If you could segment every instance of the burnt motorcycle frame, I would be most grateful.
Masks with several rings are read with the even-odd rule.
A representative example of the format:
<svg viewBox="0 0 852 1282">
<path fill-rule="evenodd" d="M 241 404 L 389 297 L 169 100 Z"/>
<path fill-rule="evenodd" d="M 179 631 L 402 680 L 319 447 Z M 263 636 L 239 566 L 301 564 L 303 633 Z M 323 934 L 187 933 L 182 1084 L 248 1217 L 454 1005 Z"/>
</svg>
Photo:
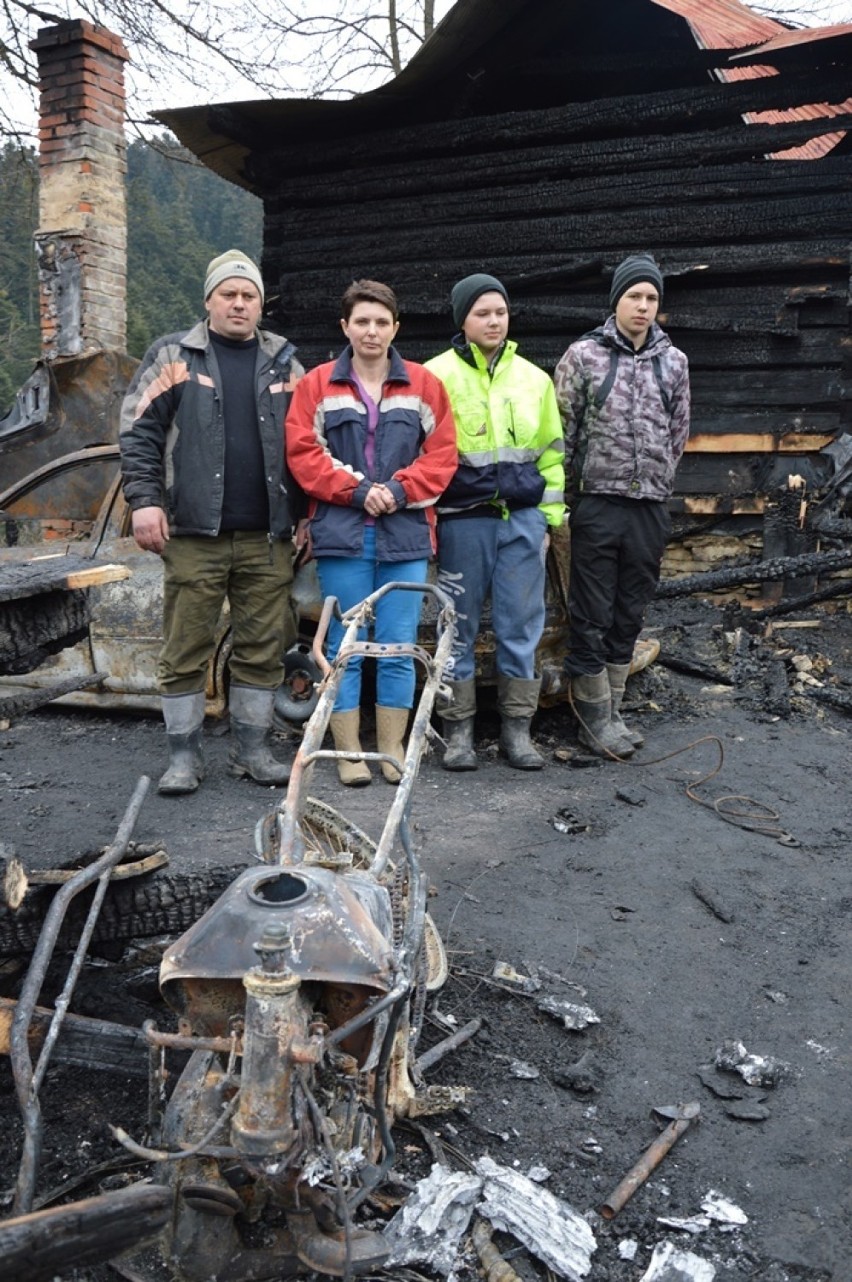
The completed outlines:
<svg viewBox="0 0 852 1282">
<path fill-rule="evenodd" d="M 435 585 L 391 583 L 342 616 L 334 598 L 325 601 L 312 653 L 323 674 L 315 711 L 306 726 L 285 797 L 258 826 L 256 845 L 261 866 L 245 870 L 200 920 L 167 950 L 160 970 L 161 990 L 178 1015 L 177 1033 L 145 1024 L 150 1069 L 148 1144 L 139 1144 L 117 1126 L 112 1133 L 130 1151 L 154 1164 L 148 1219 L 129 1227 L 123 1244 L 136 1252 L 118 1260 L 102 1225 L 122 1214 L 114 1192 L 57 1209 L 57 1216 L 75 1212 L 77 1247 L 68 1246 L 63 1263 L 111 1258 L 114 1268 L 128 1276 L 202 1281 L 243 1282 L 310 1271 L 346 1277 L 378 1267 L 386 1254 L 381 1234 L 355 1226 L 354 1215 L 391 1169 L 395 1152 L 391 1127 L 396 1120 L 454 1107 L 468 1098 L 465 1088 L 427 1086 L 415 1053 L 427 996 L 447 978 L 443 945 L 426 909 L 426 881 L 411 836 L 410 813 L 413 785 L 433 730 L 430 719 L 454 637 L 454 607 Z M 375 658 L 405 654 L 421 665 L 425 673 L 397 786 L 377 842 L 307 792 L 317 763 L 341 754 L 321 748 L 343 674 L 354 655 Z M 46 958 L 55 944 L 59 904 L 26 987 L 30 997 L 16 1013 L 14 1066 L 29 1136 L 19 1178 L 18 1219 L 0 1225 L 0 1240 L 27 1241 L 25 1275 L 30 1279 L 53 1274 L 33 1272 L 33 1247 L 51 1238 L 54 1212 L 31 1212 L 41 1139 L 38 1089 L 47 1062 L 33 1071 L 25 1044 Z M 382 646 L 367 639 L 379 598 L 397 589 L 429 595 L 438 620 L 434 655 L 419 645 Z M 125 845 L 148 784 L 145 779 L 104 865 L 103 894 L 110 868 Z M 332 616 L 342 619 L 345 634 L 332 665 L 321 652 Z M 427 1052 L 430 1066 L 476 1031 L 476 1021 Z M 66 1008 L 81 960 L 79 948 L 62 999 Z M 190 1056 L 177 1081 L 167 1055 Z M 365 761 L 391 760 L 381 753 L 363 752 Z M 102 872 L 100 863 L 84 874 L 86 883 Z"/>
</svg>

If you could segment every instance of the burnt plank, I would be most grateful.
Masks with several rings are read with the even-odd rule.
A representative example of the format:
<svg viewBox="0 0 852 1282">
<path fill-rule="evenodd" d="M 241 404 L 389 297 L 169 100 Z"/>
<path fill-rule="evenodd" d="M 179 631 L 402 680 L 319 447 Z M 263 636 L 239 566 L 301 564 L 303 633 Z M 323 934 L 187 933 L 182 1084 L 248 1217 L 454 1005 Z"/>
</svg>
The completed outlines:
<svg viewBox="0 0 852 1282">
<path fill-rule="evenodd" d="M 156 1237 L 168 1224 L 174 1193 L 168 1187 L 141 1182 L 130 1186 L 78 1202 L 16 1217 L 0 1223 L 0 1256 L 3 1262 L 3 1282 L 42 1282 L 67 1273 L 69 1266 L 80 1267 L 106 1261 L 110 1258 Z"/>
<path fill-rule="evenodd" d="M 830 460 L 816 456 L 800 457 L 784 455 L 765 455 L 755 458 L 748 455 L 715 453 L 711 454 L 684 454 L 675 475 L 675 495 L 691 495 L 740 496 L 754 494 L 765 494 L 784 481 L 792 469 L 798 472 L 810 470 L 824 481 L 832 472 Z"/>
<path fill-rule="evenodd" d="M 704 127 L 737 125 L 743 112 L 801 105 L 813 102 L 813 75 L 809 72 L 730 83 L 717 83 L 671 91 L 602 98 L 537 110 L 516 111 L 417 124 L 417 154 L 421 161 L 431 156 L 448 157 L 517 148 L 520 141 L 552 145 L 560 140 L 652 135 L 657 132 L 685 133 Z M 332 172 L 352 165 L 354 156 L 362 156 L 365 167 L 397 164 L 401 156 L 410 156 L 411 128 L 407 123 L 391 129 L 366 129 L 358 134 L 324 138 L 321 146 L 277 146 L 275 138 L 255 133 L 251 176 L 264 193 L 279 190 L 283 173 L 290 179 L 302 173 Z M 845 68 L 821 76 L 820 90 L 825 100 L 841 103 L 850 96 Z"/>
<path fill-rule="evenodd" d="M 97 1070 L 113 1071 L 136 1077 L 148 1078 L 148 1044 L 141 1030 L 101 1019 L 69 1013 L 65 1015 L 52 1057 L 54 1061 Z M 36 1055 L 40 1050 L 54 1012 L 38 1006 L 35 1011 L 28 1038 L 31 1054 Z M 18 1004 L 13 1000 L 0 997 L 0 1054 L 10 1055 L 11 1024 Z"/>
</svg>

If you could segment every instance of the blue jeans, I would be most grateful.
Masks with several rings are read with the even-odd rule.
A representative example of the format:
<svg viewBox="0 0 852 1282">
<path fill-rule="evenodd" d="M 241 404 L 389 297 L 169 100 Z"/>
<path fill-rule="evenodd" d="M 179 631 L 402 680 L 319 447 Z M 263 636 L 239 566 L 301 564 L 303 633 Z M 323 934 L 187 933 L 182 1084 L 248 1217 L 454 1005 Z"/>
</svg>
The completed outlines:
<svg viewBox="0 0 852 1282">
<path fill-rule="evenodd" d="M 395 581 L 426 583 L 427 559 L 398 562 L 378 562 L 375 558 L 375 527 L 365 525 L 363 554 L 360 558 L 317 557 L 317 568 L 323 597 L 336 596 L 344 612 L 387 583 Z M 380 644 L 412 644 L 416 641 L 423 596 L 416 592 L 400 591 L 387 593 L 376 606 L 373 640 Z M 376 703 L 385 707 L 412 708 L 415 685 L 414 662 L 411 658 L 394 657 L 377 660 Z M 335 711 L 344 712 L 357 708 L 360 704 L 362 656 L 354 656 L 348 661 L 335 704 Z M 345 630 L 337 619 L 331 619 L 327 657 L 331 661 L 336 657 Z M 359 631 L 359 639 L 366 639 L 366 629 Z"/>
<path fill-rule="evenodd" d="M 457 612 L 457 633 L 445 676 L 454 683 L 472 679 L 476 673 L 474 648 L 485 600 L 491 593 L 492 623 L 496 644 L 496 671 L 511 678 L 530 679 L 536 676 L 535 653 L 544 628 L 545 549 L 546 519 L 538 508 L 524 508 L 511 512 L 507 519 L 480 517 L 440 519 L 438 532 L 439 552 L 438 584 L 453 601 Z"/>
</svg>

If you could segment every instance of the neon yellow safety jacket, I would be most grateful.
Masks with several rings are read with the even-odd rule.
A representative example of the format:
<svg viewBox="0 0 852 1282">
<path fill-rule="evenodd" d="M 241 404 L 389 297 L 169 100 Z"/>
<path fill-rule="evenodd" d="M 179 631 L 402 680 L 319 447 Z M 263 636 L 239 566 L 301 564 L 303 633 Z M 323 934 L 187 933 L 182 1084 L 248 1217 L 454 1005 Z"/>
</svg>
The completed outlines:
<svg viewBox="0 0 852 1282">
<path fill-rule="evenodd" d="M 451 348 L 425 363 L 447 388 L 456 424 L 460 466 L 437 504 L 438 515 L 448 515 L 486 504 L 501 506 L 505 512 L 519 508 L 539 506 L 550 526 L 561 526 L 564 514 L 564 448 L 563 431 L 553 385 L 546 373 L 517 354 L 517 343 L 508 340 L 489 364 L 478 346 L 467 344 L 459 334 Z"/>
</svg>

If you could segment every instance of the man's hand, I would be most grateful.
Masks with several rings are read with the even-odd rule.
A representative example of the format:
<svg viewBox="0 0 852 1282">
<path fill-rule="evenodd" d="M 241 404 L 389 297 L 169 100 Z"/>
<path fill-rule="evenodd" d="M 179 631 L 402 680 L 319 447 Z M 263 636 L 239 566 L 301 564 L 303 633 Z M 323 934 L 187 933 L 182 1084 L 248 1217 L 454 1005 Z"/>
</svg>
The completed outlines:
<svg viewBox="0 0 852 1282">
<path fill-rule="evenodd" d="M 392 491 L 386 486 L 375 482 L 370 488 L 364 503 L 364 508 L 369 515 L 375 517 L 393 513 L 397 508 L 397 503 Z"/>
<path fill-rule="evenodd" d="M 161 507 L 152 506 L 135 510 L 132 514 L 132 529 L 135 540 L 140 549 L 162 555 L 165 545 L 169 538 L 169 527 L 165 512 Z"/>
</svg>

